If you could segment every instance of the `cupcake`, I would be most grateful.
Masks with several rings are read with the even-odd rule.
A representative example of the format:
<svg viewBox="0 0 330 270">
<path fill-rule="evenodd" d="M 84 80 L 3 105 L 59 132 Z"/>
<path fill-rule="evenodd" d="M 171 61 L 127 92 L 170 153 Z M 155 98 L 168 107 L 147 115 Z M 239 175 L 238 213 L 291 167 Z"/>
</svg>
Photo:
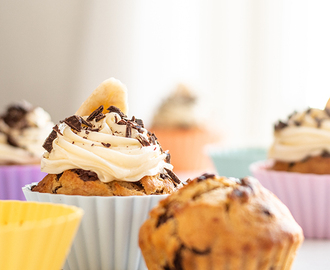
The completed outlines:
<svg viewBox="0 0 330 270">
<path fill-rule="evenodd" d="M 169 149 L 172 155 L 172 162 L 175 172 L 180 174 L 186 172 L 216 171 L 210 158 L 206 153 L 204 148 L 208 144 L 218 142 L 218 134 L 207 125 L 205 120 L 201 115 L 202 110 L 197 96 L 184 85 L 180 83 L 175 91 L 170 94 L 167 98 L 163 100 L 153 117 L 150 130 L 155 133 L 166 149 Z"/>
<path fill-rule="evenodd" d="M 28 200 L 59 202 L 76 205 L 84 209 L 85 215 L 69 255 L 64 269 L 142 269 L 144 265 L 138 246 L 138 230 L 151 208 L 161 199 L 180 188 L 182 184 L 178 177 L 173 173 L 169 153 L 162 149 L 155 135 L 145 129 L 142 120 L 134 117 L 127 118 L 127 91 L 125 86 L 118 80 L 112 78 L 103 82 L 82 105 L 76 114 L 68 117 L 55 126 L 43 145 L 46 150 L 41 163 L 41 170 L 47 173 L 46 177 L 37 184 L 24 188 L 24 192 Z"/>
<path fill-rule="evenodd" d="M 330 238 L 330 229 L 328 225 L 328 221 L 326 217 L 330 214 L 328 210 L 330 205 L 326 191 L 330 188 L 330 104 L 323 109 L 310 108 L 301 112 L 295 112 L 285 121 L 280 121 L 275 124 L 274 133 L 274 141 L 268 152 L 268 160 L 259 162 L 252 164 L 250 168 L 254 176 L 259 179 L 264 186 L 272 191 L 288 206 L 296 220 L 302 227 L 307 238 Z"/>
<path fill-rule="evenodd" d="M 303 233 L 301 228 L 295 221 L 287 207 L 273 194 L 262 186 L 255 178 L 247 177 L 241 179 L 221 177 L 210 174 L 204 174 L 190 182 L 185 186 L 162 201 L 150 212 L 150 216 L 141 227 L 139 234 L 139 245 L 149 270 L 174 269 L 220 269 L 245 270 L 291 269 L 296 253 L 303 240 Z"/>
<path fill-rule="evenodd" d="M 58 270 L 63 266 L 66 257 L 78 228 L 84 211 L 76 207 L 72 206 L 33 202 L 11 201 L 0 201 L 0 251 L 1 269 L 16 270 L 14 269 L 35 270 L 39 269 Z"/>
<path fill-rule="evenodd" d="M 40 170 L 40 163 L 44 150 L 42 146 L 44 140 L 52 129 L 53 125 L 49 114 L 39 107 L 34 107 L 26 101 L 11 104 L 4 113 L 0 117 L 0 199 L 24 200 L 24 196 L 20 187 L 37 180 L 45 176 Z"/>
</svg>

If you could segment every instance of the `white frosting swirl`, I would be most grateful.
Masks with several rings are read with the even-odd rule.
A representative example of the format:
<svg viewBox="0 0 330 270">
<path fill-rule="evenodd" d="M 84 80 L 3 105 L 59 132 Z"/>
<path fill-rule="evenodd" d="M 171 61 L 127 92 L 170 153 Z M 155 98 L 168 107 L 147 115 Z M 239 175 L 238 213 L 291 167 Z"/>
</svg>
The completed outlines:
<svg viewBox="0 0 330 270">
<path fill-rule="evenodd" d="M 94 127 L 91 129 L 83 129 L 79 132 L 72 129 L 65 123 L 60 124 L 59 129 L 61 130 L 57 134 L 57 138 L 53 141 L 50 153 L 45 153 L 41 163 L 41 170 L 51 174 L 59 174 L 66 170 L 78 168 L 95 172 L 102 182 L 109 182 L 115 180 L 134 182 L 139 180 L 145 176 L 151 176 L 165 172 L 165 168 L 172 170 L 173 166 L 165 161 L 167 154 L 162 151 L 158 143 L 143 146 L 140 142 L 141 138 L 149 142 L 147 129 L 142 128 L 138 130 L 133 128 L 131 130 L 131 138 L 126 137 L 126 125 L 117 123 L 122 119 L 120 115 L 114 112 L 105 114 L 105 118 L 98 121 L 94 120 L 90 122 Z M 87 116 L 82 118 L 86 120 Z"/>
<path fill-rule="evenodd" d="M 49 114 L 39 107 L 38 106 L 25 114 L 26 127 L 22 128 L 8 126 L 2 117 L 0 120 L 0 164 L 34 164 L 39 163 L 44 152 L 42 145 L 54 125 Z M 8 143 L 8 138 L 11 138 L 15 142 L 16 146 L 14 146 Z"/>
<path fill-rule="evenodd" d="M 325 151 L 330 152 L 330 117 L 325 110 L 314 109 L 310 109 L 300 113 L 296 113 L 290 117 L 287 123 L 282 123 L 282 128 L 275 129 L 274 140 L 268 154 L 269 158 L 286 162 L 298 162 L 310 156 L 315 156 L 320 155 Z"/>
</svg>

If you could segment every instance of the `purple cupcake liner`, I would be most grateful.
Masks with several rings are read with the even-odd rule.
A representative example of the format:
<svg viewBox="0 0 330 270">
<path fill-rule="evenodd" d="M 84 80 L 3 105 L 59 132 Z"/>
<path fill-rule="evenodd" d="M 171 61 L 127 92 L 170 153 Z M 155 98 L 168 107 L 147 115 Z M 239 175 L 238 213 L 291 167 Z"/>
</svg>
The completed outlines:
<svg viewBox="0 0 330 270">
<path fill-rule="evenodd" d="M 25 197 L 22 191 L 22 187 L 33 182 L 37 182 L 41 181 L 46 174 L 40 170 L 40 165 L 7 165 L 3 166 L 0 166 L 0 200 L 17 200 L 26 201 Z"/>
<path fill-rule="evenodd" d="M 271 165 L 271 161 L 262 161 L 251 164 L 250 169 L 254 177 L 258 179 L 263 186 L 271 191 L 288 207 L 296 221 L 302 228 L 305 238 L 326 239 L 330 239 L 330 198 L 329 194 L 330 186 L 330 175 L 305 174 L 292 172 L 272 171 L 267 169 Z"/>
</svg>

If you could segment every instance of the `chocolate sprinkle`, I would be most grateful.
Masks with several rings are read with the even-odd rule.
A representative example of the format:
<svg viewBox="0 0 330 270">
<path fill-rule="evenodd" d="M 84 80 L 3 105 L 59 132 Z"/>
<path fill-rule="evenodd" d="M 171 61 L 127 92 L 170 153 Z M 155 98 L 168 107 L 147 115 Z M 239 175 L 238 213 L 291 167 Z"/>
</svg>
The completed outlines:
<svg viewBox="0 0 330 270">
<path fill-rule="evenodd" d="M 99 179 L 96 173 L 92 171 L 88 170 L 78 169 L 73 169 L 70 171 L 72 171 L 78 175 L 81 180 L 86 181 L 97 181 Z"/>
<path fill-rule="evenodd" d="M 109 143 L 105 143 L 101 142 L 102 145 L 108 148 L 112 145 Z"/>
<path fill-rule="evenodd" d="M 110 106 L 110 107 L 106 109 L 110 112 L 108 113 L 114 112 L 118 114 L 123 118 L 127 116 L 119 109 L 120 108 L 114 106 Z"/>
<path fill-rule="evenodd" d="M 55 140 L 57 136 L 57 132 L 54 130 L 52 130 L 52 131 L 46 139 L 43 145 L 43 147 L 46 151 L 51 152 L 51 151 L 53 148 L 52 144 L 54 140 Z"/>
<path fill-rule="evenodd" d="M 104 106 L 102 105 L 100 106 L 90 114 L 86 120 L 89 121 L 95 120 L 93 119 L 96 117 L 103 112 Z"/>
<path fill-rule="evenodd" d="M 281 121 L 280 121 L 276 124 L 275 125 L 275 131 L 277 131 L 283 129 L 288 126 L 288 124 Z"/>
<path fill-rule="evenodd" d="M 71 116 L 67 118 L 63 121 L 65 123 L 71 128 L 76 131 L 79 132 L 81 131 L 82 127 L 80 119 L 81 118 L 76 115 L 72 115 L 74 116 Z"/>
<path fill-rule="evenodd" d="M 179 178 L 178 178 L 174 172 L 166 168 L 165 169 L 167 173 L 170 177 L 175 183 L 180 184 L 181 182 Z"/>
</svg>

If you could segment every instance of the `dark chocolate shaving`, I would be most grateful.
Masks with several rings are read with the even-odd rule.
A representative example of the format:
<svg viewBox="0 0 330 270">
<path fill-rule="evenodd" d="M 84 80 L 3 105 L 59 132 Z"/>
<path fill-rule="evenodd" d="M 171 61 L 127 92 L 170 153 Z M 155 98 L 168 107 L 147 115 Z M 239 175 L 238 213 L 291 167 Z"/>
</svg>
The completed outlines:
<svg viewBox="0 0 330 270">
<path fill-rule="evenodd" d="M 100 114 L 95 117 L 95 121 L 98 122 L 102 119 L 106 117 L 106 115 L 102 114 Z"/>
<path fill-rule="evenodd" d="M 140 135 L 137 137 L 137 139 L 141 144 L 143 146 L 150 146 L 150 144 L 146 138 Z"/>
<path fill-rule="evenodd" d="M 205 180 L 209 178 L 214 178 L 215 176 L 215 174 L 203 173 L 205 174 L 203 174 L 197 178 L 197 182 L 199 182 Z"/>
<path fill-rule="evenodd" d="M 166 156 L 165 161 L 165 162 L 170 163 L 171 159 L 171 156 L 169 152 L 167 151 L 165 151 Z"/>
<path fill-rule="evenodd" d="M 179 178 L 178 178 L 174 172 L 166 168 L 165 169 L 167 173 L 173 181 L 177 184 L 181 184 L 181 182 Z"/>
<path fill-rule="evenodd" d="M 119 125 L 126 125 L 127 123 L 127 121 L 123 119 L 122 119 L 116 123 Z"/>
<path fill-rule="evenodd" d="M 156 143 L 157 138 L 156 137 L 154 134 L 155 133 L 152 133 L 149 138 L 149 140 L 150 144 L 151 144 L 155 145 Z"/>
<path fill-rule="evenodd" d="M 102 104 L 101 106 L 100 106 L 90 114 L 86 120 L 89 121 L 91 121 L 95 119 L 95 117 L 96 117 L 101 114 L 102 114 L 104 107 Z"/>
<path fill-rule="evenodd" d="M 96 173 L 92 171 L 88 170 L 78 169 L 72 169 L 71 171 L 77 174 L 81 180 L 86 181 L 95 181 L 99 180 L 99 179 Z"/>
<path fill-rule="evenodd" d="M 132 124 L 129 122 L 127 122 L 126 127 L 126 134 L 124 135 L 128 138 L 131 138 L 132 136 Z"/>
<path fill-rule="evenodd" d="M 114 112 L 118 114 L 123 118 L 127 117 L 126 116 L 119 108 L 114 106 L 110 106 L 110 107 L 106 109 L 110 112 L 108 113 Z"/>
<path fill-rule="evenodd" d="M 19 147 L 18 143 L 17 142 L 13 137 L 8 134 L 7 137 L 7 143 L 12 146 L 15 147 Z"/>
<path fill-rule="evenodd" d="M 63 135 L 58 126 L 59 125 L 55 125 L 52 129 L 62 136 L 63 136 Z"/>
<path fill-rule="evenodd" d="M 105 147 L 109 148 L 111 145 L 110 143 L 105 143 L 101 142 L 101 144 Z"/>
<path fill-rule="evenodd" d="M 93 125 L 85 120 L 81 117 L 80 116 L 81 123 L 86 126 L 90 128 L 94 127 L 93 126 Z"/>
<path fill-rule="evenodd" d="M 55 140 L 57 136 L 57 132 L 54 130 L 52 130 L 52 131 L 46 139 L 43 145 L 43 148 L 50 153 L 53 148 L 52 144 L 54 140 Z"/>
<path fill-rule="evenodd" d="M 16 104 L 9 107 L 8 107 L 7 111 L 2 117 L 2 118 L 7 125 L 12 128 L 23 129 L 27 127 L 28 127 L 28 122 L 26 119 L 26 114 L 30 111 L 32 110 L 32 106 L 27 103 L 22 104 Z"/>
<path fill-rule="evenodd" d="M 65 123 L 72 129 L 78 132 L 80 132 L 82 128 L 82 124 L 80 119 L 81 118 L 75 115 L 74 115 L 72 116 L 71 116 L 67 118 L 63 121 Z"/>
<path fill-rule="evenodd" d="M 326 158 L 330 158 L 330 153 L 326 150 L 324 150 L 321 155 L 322 157 Z"/>
<path fill-rule="evenodd" d="M 135 116 L 132 116 L 131 120 L 129 121 L 135 122 L 136 119 Z"/>
<path fill-rule="evenodd" d="M 288 124 L 281 121 L 280 120 L 277 124 L 276 123 L 274 127 L 276 132 L 277 131 L 278 131 L 283 129 L 288 126 Z"/>
<path fill-rule="evenodd" d="M 143 128 L 144 128 L 144 124 L 142 119 L 135 119 L 135 122 L 140 126 Z"/>
</svg>

